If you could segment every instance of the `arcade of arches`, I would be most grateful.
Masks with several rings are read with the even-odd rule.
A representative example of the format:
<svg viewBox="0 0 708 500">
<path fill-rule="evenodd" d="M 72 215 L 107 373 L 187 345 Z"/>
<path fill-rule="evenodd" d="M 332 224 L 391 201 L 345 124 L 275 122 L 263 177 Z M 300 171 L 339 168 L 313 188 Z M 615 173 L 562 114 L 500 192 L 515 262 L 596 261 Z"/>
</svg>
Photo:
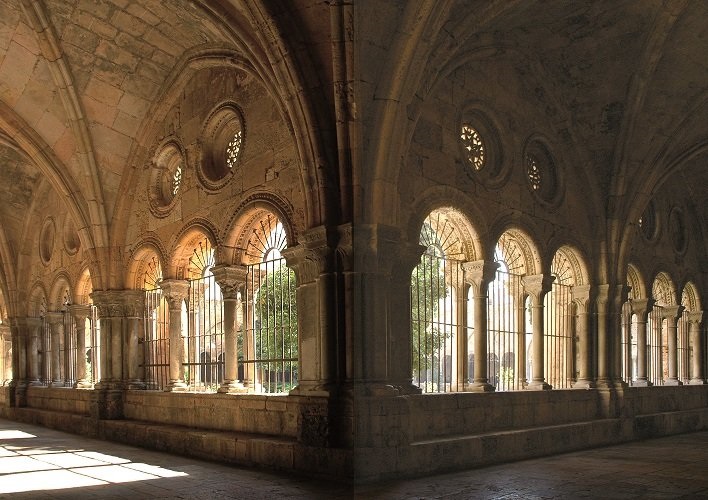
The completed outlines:
<svg viewBox="0 0 708 500">
<path fill-rule="evenodd" d="M 243 0 L 13 0 L 0 3 L 0 413 L 7 418 L 224 461 L 361 481 L 442 471 L 708 427 L 708 341 L 704 310 L 708 295 L 708 64 L 708 3 L 696 1 L 498 1 L 429 0 L 279 1 Z"/>
</svg>

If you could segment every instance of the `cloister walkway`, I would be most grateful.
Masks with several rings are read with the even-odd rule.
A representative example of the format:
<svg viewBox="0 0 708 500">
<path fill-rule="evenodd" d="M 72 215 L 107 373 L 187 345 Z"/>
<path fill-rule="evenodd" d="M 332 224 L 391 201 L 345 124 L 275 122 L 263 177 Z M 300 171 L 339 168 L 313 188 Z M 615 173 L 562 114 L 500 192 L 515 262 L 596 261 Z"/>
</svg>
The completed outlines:
<svg viewBox="0 0 708 500">
<path fill-rule="evenodd" d="M 333 499 L 362 498 L 408 499 L 431 498 L 477 499 L 566 499 L 589 498 L 616 499 L 693 499 L 708 498 L 708 432 L 680 435 L 442 475 L 350 488 L 338 483 L 307 479 L 223 465 L 87 438 L 8 420 L 0 420 L 0 498 L 65 499 L 142 499 L 151 498 L 208 500 L 218 498 L 251 499 L 270 498 Z"/>
</svg>

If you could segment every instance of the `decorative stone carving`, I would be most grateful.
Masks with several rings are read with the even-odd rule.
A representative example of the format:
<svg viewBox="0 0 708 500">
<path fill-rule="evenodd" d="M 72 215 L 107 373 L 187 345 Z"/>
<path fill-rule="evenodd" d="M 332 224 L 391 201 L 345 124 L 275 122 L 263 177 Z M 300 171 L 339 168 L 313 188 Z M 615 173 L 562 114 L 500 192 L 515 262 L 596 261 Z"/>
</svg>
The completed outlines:
<svg viewBox="0 0 708 500">
<path fill-rule="evenodd" d="M 237 299 L 238 294 L 244 286 L 247 278 L 248 268 L 244 266 L 217 265 L 211 268 L 211 272 L 220 288 L 222 295 L 225 300 L 233 300 Z"/>
</svg>

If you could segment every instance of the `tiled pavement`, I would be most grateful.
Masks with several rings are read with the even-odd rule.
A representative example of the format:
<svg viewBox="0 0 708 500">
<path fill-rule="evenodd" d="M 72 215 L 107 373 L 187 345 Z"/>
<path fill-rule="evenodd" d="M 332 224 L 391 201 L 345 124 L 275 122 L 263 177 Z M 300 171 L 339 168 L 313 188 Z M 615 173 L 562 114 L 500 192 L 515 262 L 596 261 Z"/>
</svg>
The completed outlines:
<svg viewBox="0 0 708 500">
<path fill-rule="evenodd" d="M 708 432 L 688 434 L 507 464 L 468 471 L 351 488 L 340 484 L 299 478 L 228 466 L 140 449 L 135 447 L 90 439 L 44 428 L 0 419 L 0 498 L 65 499 L 136 499 L 155 498 L 194 499 L 237 498 L 241 499 L 280 498 L 334 499 L 357 498 L 411 499 L 426 498 L 469 499 L 570 499 L 586 498 L 609 499 L 708 499 Z"/>
</svg>

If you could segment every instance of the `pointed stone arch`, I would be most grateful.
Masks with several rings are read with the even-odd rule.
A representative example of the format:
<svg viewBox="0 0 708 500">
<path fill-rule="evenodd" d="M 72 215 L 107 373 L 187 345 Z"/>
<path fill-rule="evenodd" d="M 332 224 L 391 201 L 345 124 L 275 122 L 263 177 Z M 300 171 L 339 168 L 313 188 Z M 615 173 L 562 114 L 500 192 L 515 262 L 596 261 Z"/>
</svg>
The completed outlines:
<svg viewBox="0 0 708 500">
<path fill-rule="evenodd" d="M 629 263 L 627 269 L 627 284 L 630 287 L 629 298 L 637 300 L 637 299 L 648 298 L 644 279 L 638 268 L 633 264 Z"/>
<path fill-rule="evenodd" d="M 577 249 L 568 245 L 562 245 L 554 254 L 551 264 L 551 273 L 555 275 L 558 282 L 572 286 L 586 285 L 589 284 L 589 274 L 584 260 Z"/>
<path fill-rule="evenodd" d="M 163 269 L 163 276 L 171 278 L 186 279 L 200 275 L 207 269 L 214 265 L 214 252 L 218 244 L 215 228 L 207 221 L 201 219 L 191 221 L 178 235 L 175 239 L 167 266 L 166 273 Z"/>
<path fill-rule="evenodd" d="M 81 273 L 77 282 L 74 293 L 74 303 L 83 305 L 92 303 L 91 294 L 93 289 L 90 270 L 87 266 Z"/>
<path fill-rule="evenodd" d="M 297 234 L 292 221 L 293 211 L 289 204 L 280 198 L 269 194 L 264 193 L 251 196 L 238 206 L 234 212 L 227 226 L 222 244 L 217 255 L 217 262 L 227 264 L 252 264 L 258 259 L 249 249 L 249 245 L 253 244 L 252 238 L 256 234 L 262 233 L 261 238 L 268 238 L 271 233 L 268 228 L 274 230 L 278 223 L 282 225 L 285 239 L 282 248 L 294 246 L 297 240 Z"/>
<path fill-rule="evenodd" d="M 529 234 L 525 231 L 515 227 L 511 227 L 502 232 L 496 242 L 495 260 L 504 262 L 509 271 L 521 275 L 533 275 L 540 274 L 544 268 L 538 248 Z"/>
<path fill-rule="evenodd" d="M 35 283 L 32 287 L 29 296 L 27 315 L 33 317 L 42 317 L 47 311 L 48 304 L 47 303 L 47 293 L 42 283 Z"/>
<path fill-rule="evenodd" d="M 694 283 L 689 281 L 683 288 L 681 296 L 681 305 L 683 305 L 686 311 L 691 312 L 697 312 L 701 311 L 701 303 L 700 298 L 697 287 Z"/>
<path fill-rule="evenodd" d="M 128 266 L 126 281 L 127 286 L 134 289 L 140 289 L 151 290 L 157 288 L 160 280 L 162 279 L 165 259 L 161 244 L 153 238 L 142 241 L 131 254 L 131 259 Z"/>
<path fill-rule="evenodd" d="M 51 310 L 58 311 L 62 309 L 66 304 L 72 300 L 72 293 L 73 287 L 69 275 L 64 270 L 56 276 L 50 289 L 48 304 Z"/>
<path fill-rule="evenodd" d="M 677 304 L 676 289 L 673 281 L 668 273 L 662 271 L 657 274 L 652 283 L 652 297 L 659 306 L 669 306 Z"/>
</svg>

